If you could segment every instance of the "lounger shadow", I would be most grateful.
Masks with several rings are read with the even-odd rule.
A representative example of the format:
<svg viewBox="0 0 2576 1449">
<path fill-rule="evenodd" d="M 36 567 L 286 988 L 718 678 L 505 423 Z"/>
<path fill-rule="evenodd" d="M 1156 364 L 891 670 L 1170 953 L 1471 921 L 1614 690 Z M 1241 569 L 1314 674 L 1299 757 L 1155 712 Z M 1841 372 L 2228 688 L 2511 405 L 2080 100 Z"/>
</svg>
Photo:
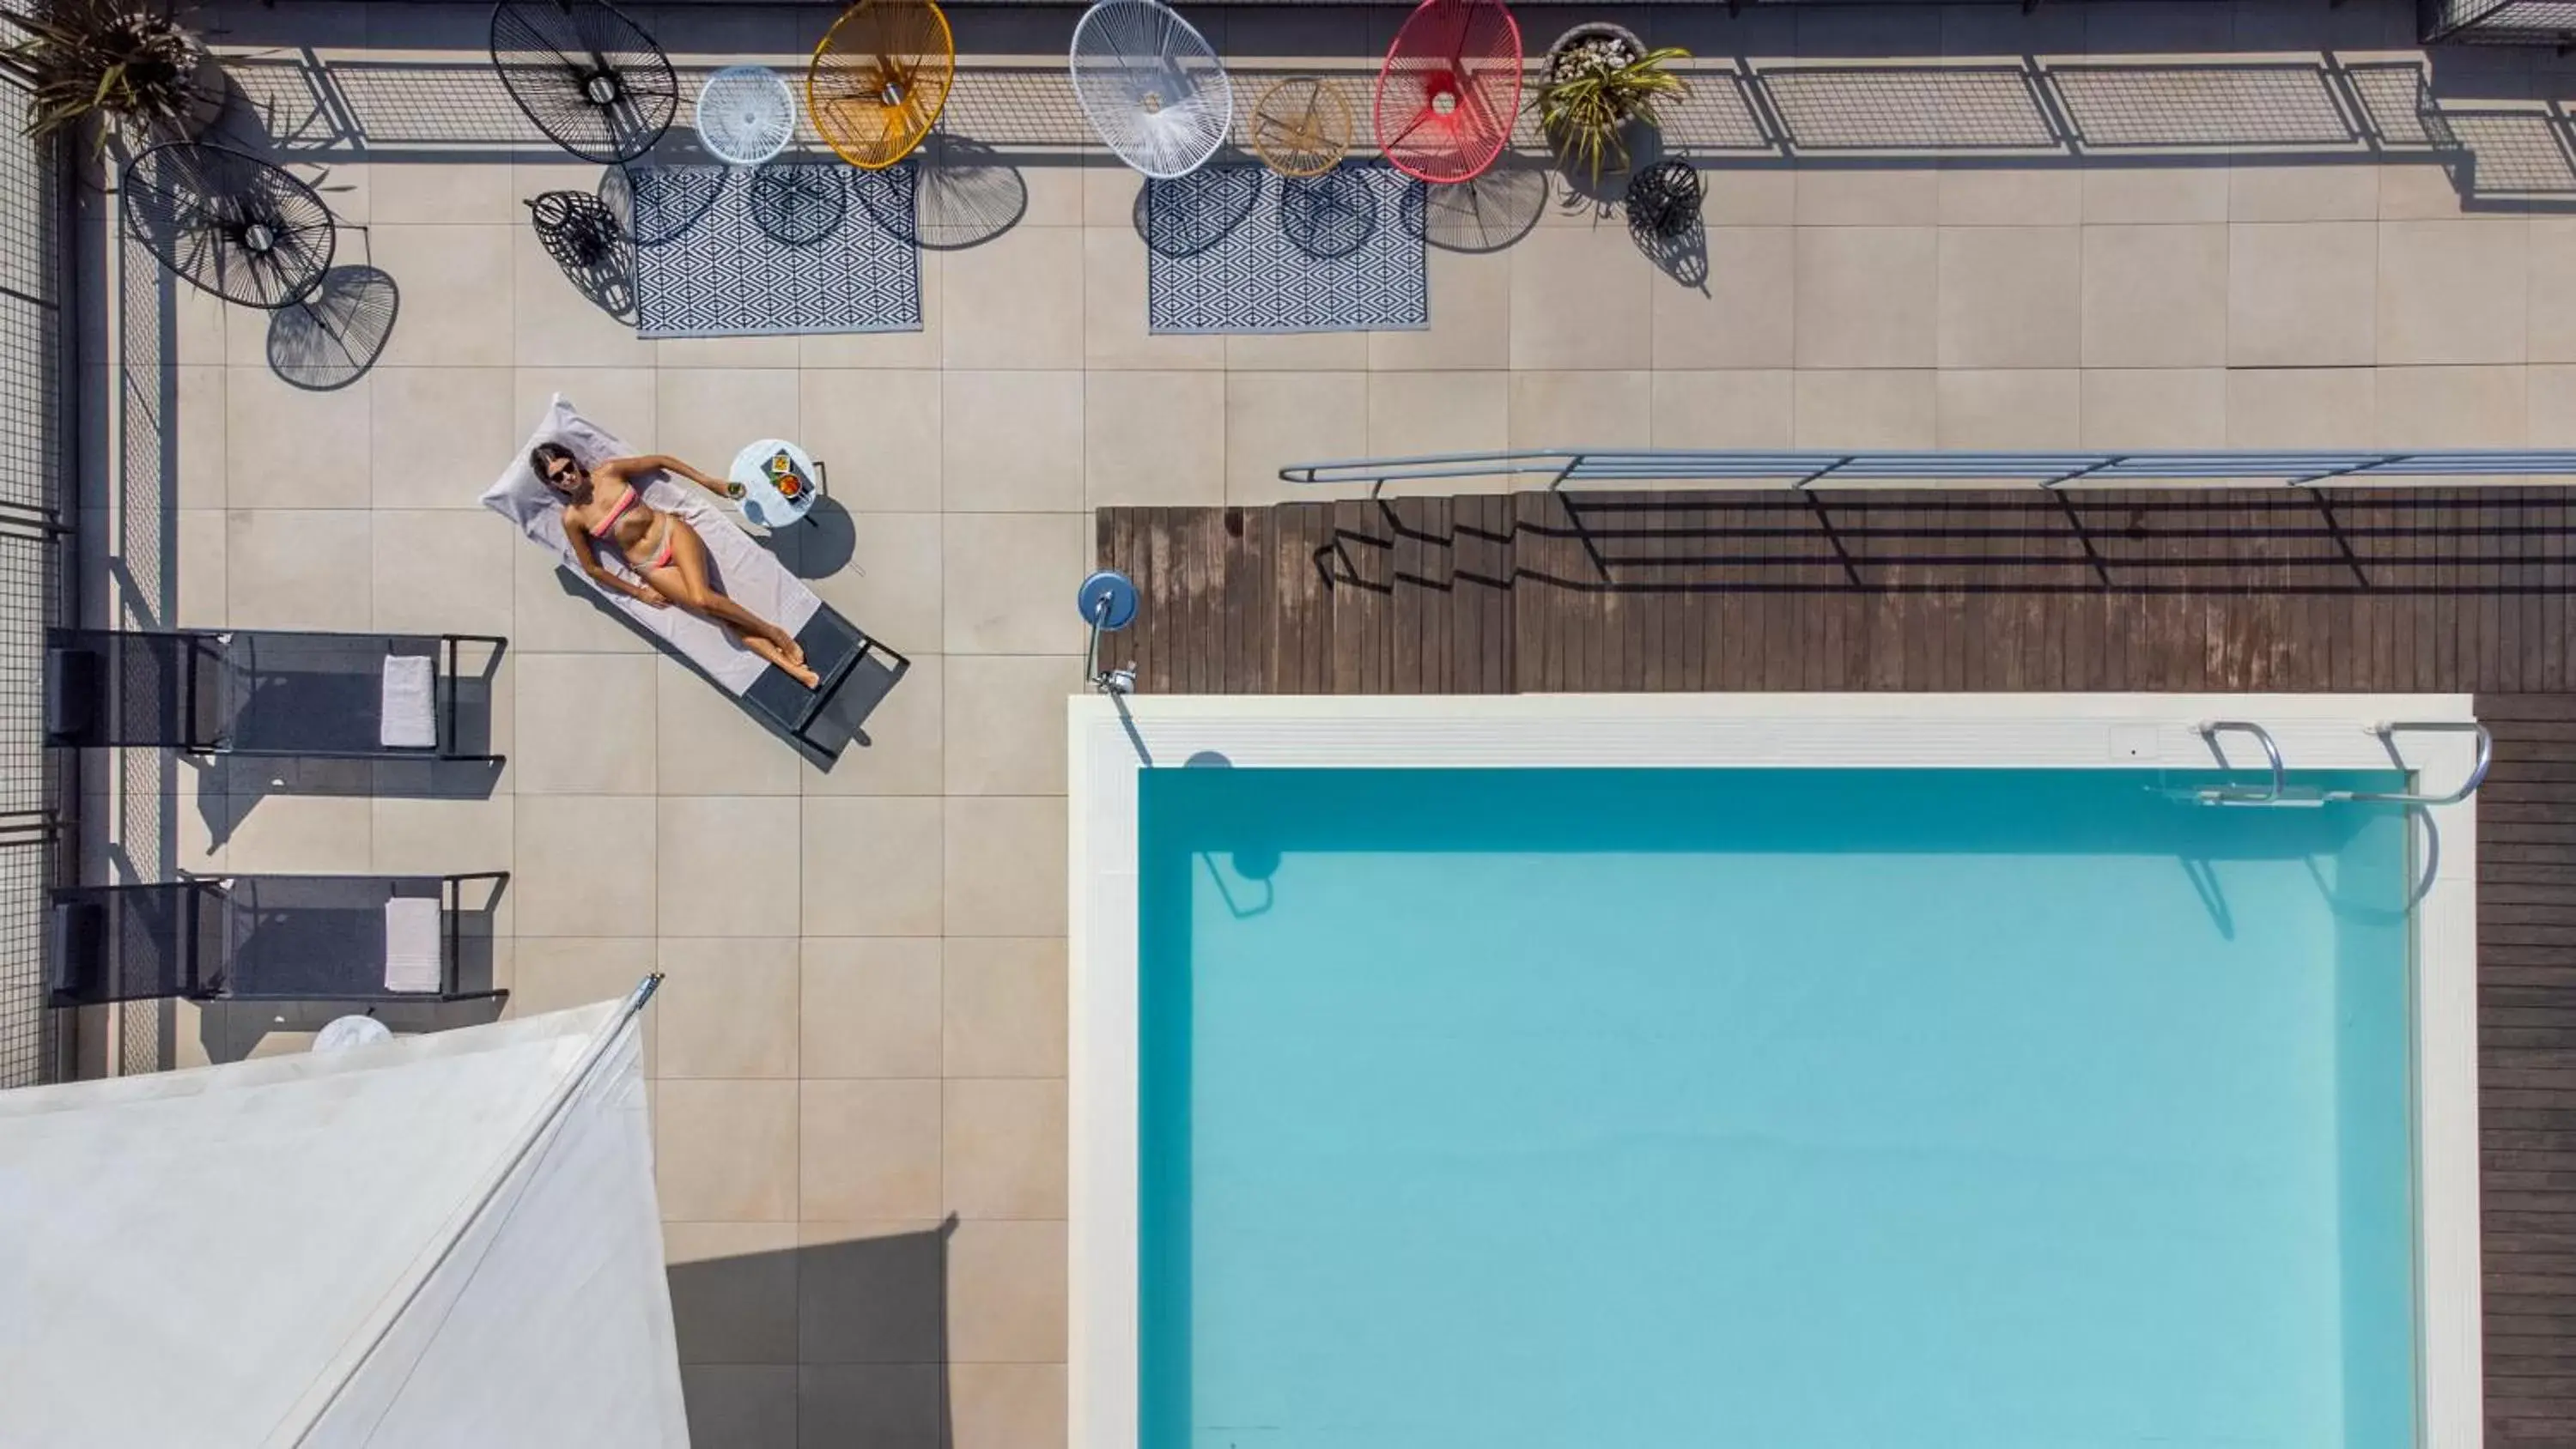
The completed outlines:
<svg viewBox="0 0 2576 1449">
<path fill-rule="evenodd" d="M 829 770 L 848 745 L 870 746 L 864 723 L 909 670 L 909 659 L 866 633 L 828 604 L 822 604 L 795 637 L 822 682 L 811 691 L 775 667 L 767 668 L 748 689 L 735 696 L 746 713 L 820 769 Z M 581 580 L 558 567 L 557 582 L 566 594 L 582 599 L 645 638 L 712 687 L 731 694 L 724 684 L 668 639 L 643 628 Z"/>
</svg>

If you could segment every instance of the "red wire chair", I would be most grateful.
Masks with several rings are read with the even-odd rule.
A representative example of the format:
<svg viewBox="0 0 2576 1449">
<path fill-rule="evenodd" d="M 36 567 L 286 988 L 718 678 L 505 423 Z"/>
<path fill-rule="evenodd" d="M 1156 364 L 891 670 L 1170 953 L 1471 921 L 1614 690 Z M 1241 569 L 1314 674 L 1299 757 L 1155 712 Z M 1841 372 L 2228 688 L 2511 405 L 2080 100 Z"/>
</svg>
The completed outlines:
<svg viewBox="0 0 2576 1449">
<path fill-rule="evenodd" d="M 1501 0 L 1424 0 L 1399 29 L 1378 80 L 1374 107 L 1375 135 L 1389 163 L 1409 175 L 1433 184 L 1464 182 L 1481 174 L 1497 160 L 1508 143 L 1518 111 L 1523 77 L 1523 51 L 1516 21 Z"/>
</svg>

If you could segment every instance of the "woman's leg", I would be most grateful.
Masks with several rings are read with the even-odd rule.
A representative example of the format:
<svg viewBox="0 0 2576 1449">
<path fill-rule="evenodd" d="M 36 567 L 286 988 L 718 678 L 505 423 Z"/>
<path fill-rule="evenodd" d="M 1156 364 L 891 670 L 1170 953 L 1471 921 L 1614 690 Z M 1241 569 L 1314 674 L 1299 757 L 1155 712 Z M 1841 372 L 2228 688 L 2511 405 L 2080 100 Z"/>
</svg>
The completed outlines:
<svg viewBox="0 0 2576 1449">
<path fill-rule="evenodd" d="M 730 625 L 726 625 L 727 632 L 741 640 L 745 647 L 769 663 L 797 678 L 810 689 L 815 688 L 819 681 L 818 676 L 799 660 L 792 660 L 775 644 L 765 637 L 756 634 L 744 635 Z"/>
<path fill-rule="evenodd" d="M 684 520 L 672 515 L 668 522 L 671 564 L 645 571 L 646 581 L 676 603 L 734 628 L 750 649 L 812 688 L 818 684 L 818 676 L 804 664 L 804 652 L 786 632 L 753 614 L 713 586 L 708 577 L 703 542 Z"/>
</svg>

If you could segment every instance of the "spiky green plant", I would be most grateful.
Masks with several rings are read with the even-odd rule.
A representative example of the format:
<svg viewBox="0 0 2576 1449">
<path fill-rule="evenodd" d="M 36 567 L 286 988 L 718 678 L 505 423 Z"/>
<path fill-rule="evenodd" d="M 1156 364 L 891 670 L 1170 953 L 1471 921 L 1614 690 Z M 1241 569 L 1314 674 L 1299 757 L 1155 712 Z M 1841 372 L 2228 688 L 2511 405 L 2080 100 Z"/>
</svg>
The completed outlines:
<svg viewBox="0 0 2576 1449">
<path fill-rule="evenodd" d="M 1628 43 L 1606 36 L 1579 42 L 1554 58 L 1533 102 L 1543 132 L 1562 163 L 1586 165 L 1596 185 L 1607 161 L 1614 155 L 1622 168 L 1630 159 L 1620 129 L 1631 119 L 1658 125 L 1658 104 L 1687 90 L 1682 78 L 1667 68 L 1672 61 L 1689 58 L 1688 50 L 1666 46 L 1631 56 Z"/>
<path fill-rule="evenodd" d="M 71 129 L 94 116 L 129 130 L 142 140 L 178 136 L 206 97 L 197 75 L 202 52 L 188 31 L 169 15 L 130 7 L 126 0 L 39 0 L 31 9 L 0 5 L 0 20 L 13 34 L 0 48 L 0 66 L 26 81 L 30 89 L 24 133 L 39 139 Z M 108 126 L 100 126 L 93 139 L 103 145 Z"/>
</svg>

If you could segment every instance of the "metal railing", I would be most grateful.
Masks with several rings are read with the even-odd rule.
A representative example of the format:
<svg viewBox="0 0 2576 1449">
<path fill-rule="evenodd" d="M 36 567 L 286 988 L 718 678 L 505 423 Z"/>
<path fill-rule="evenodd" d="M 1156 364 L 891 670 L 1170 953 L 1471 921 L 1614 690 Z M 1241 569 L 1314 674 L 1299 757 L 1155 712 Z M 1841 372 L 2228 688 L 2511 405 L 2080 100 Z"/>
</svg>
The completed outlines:
<svg viewBox="0 0 2576 1449">
<path fill-rule="evenodd" d="M 2271 733 L 2256 721 L 2222 719 L 2203 722 L 2195 728 L 2223 767 L 2229 765 L 2218 737 L 2231 733 L 2250 735 L 2263 752 L 2269 780 L 2261 785 L 2220 784 L 2196 789 L 2191 796 L 2203 804 L 2235 806 L 2316 806 L 2333 803 L 2374 803 L 2426 809 L 2457 804 L 2469 799 L 2482 785 L 2494 757 L 2492 734 L 2484 724 L 2473 721 L 2383 721 L 2367 727 L 2388 752 L 2393 763 L 2404 766 L 2395 738 L 2402 733 L 2474 733 L 2475 747 L 2472 763 L 2459 786 L 2440 794 L 2417 791 L 2363 791 L 2348 789 L 2295 789 L 2289 785 L 2283 754 Z"/>
<path fill-rule="evenodd" d="M 1835 452 L 1787 451 L 1556 449 L 1293 463 L 1278 470 L 1280 479 L 1295 484 L 1369 485 L 1373 497 L 1391 484 L 1542 478 L 1550 490 L 1579 485 L 1700 484 L 1805 489 L 1830 485 L 1890 487 L 2098 487 L 2265 485 L 2304 487 L 2325 484 L 2482 483 L 2576 485 L 2576 450 L 2071 452 L 1877 451 Z"/>
<path fill-rule="evenodd" d="M 2418 0 L 2418 34 L 2423 44 L 2452 43 L 2550 45 L 2563 51 L 2576 44 L 2576 0 Z"/>
<path fill-rule="evenodd" d="M 70 186 L 60 145 L 28 141 L 13 124 L 0 139 L 0 1088 L 34 1084 L 60 1075 L 61 1025 L 44 1006 L 45 894 L 63 875 L 68 764 L 44 747 L 44 648 L 49 630 L 64 621 L 71 554 L 66 483 L 72 401 L 69 364 Z M 14 115 L 25 106 L 26 90 L 13 78 L 0 75 L 0 108 Z"/>
</svg>

